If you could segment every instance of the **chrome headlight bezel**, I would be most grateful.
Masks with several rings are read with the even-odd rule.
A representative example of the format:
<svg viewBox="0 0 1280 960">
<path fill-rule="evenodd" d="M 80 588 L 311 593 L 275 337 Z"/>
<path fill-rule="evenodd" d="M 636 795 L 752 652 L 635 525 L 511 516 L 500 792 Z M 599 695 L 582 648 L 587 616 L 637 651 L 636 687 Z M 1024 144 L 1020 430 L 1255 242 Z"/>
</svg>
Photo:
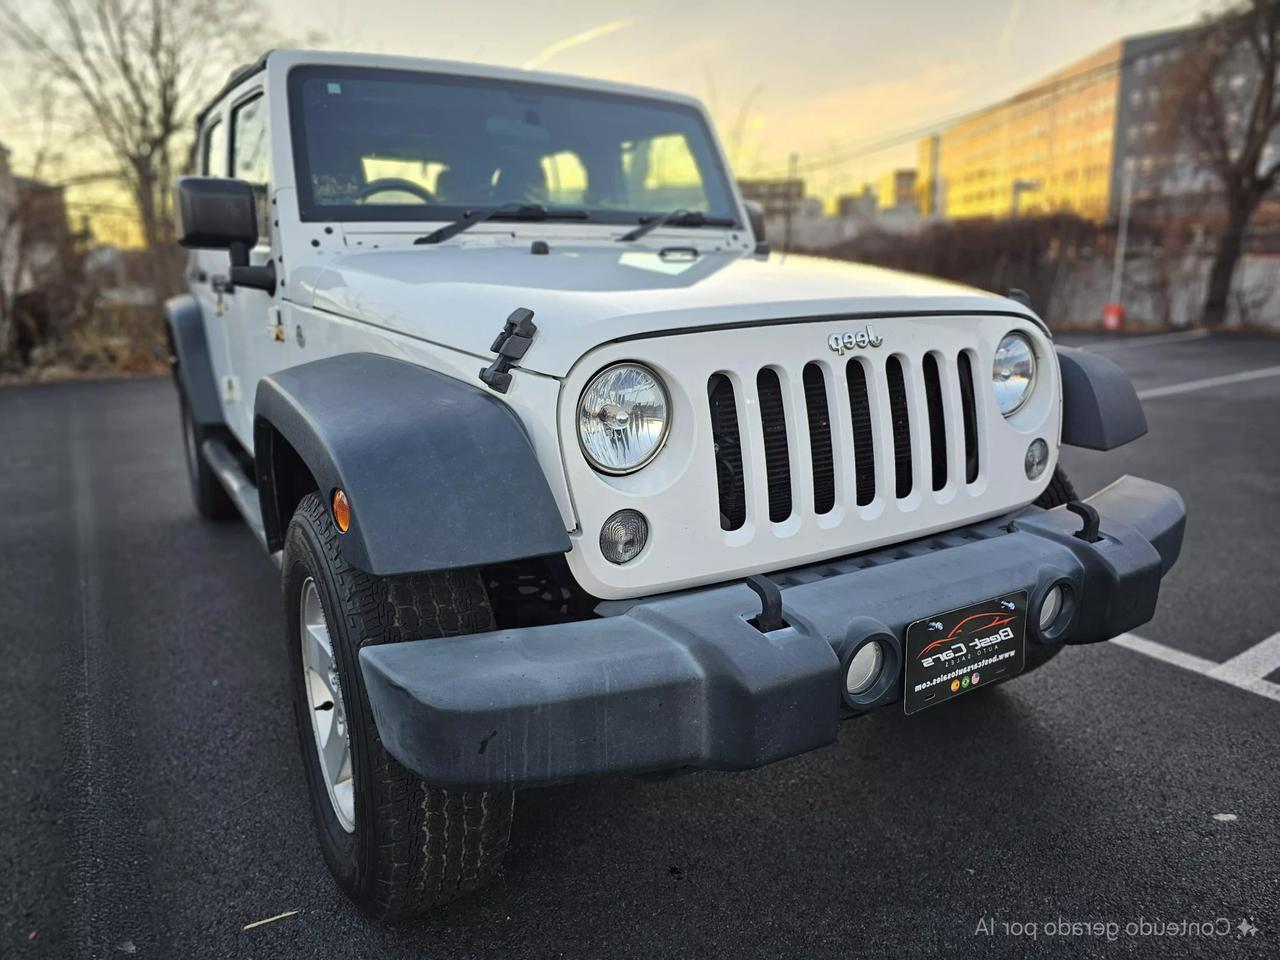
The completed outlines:
<svg viewBox="0 0 1280 960">
<path fill-rule="evenodd" d="M 592 375 L 581 392 L 575 408 L 574 421 L 580 451 L 591 468 L 599 473 L 610 476 L 623 476 L 632 474 L 644 468 L 660 453 L 670 435 L 672 412 L 671 394 L 665 382 L 657 372 L 645 364 L 633 361 L 622 361 L 607 365 Z M 602 378 L 623 368 L 629 368 L 639 371 L 649 378 L 656 387 L 661 398 L 663 415 L 661 431 L 651 448 L 636 462 L 623 467 L 602 463 L 592 453 L 583 434 L 583 413 L 584 405 L 592 390 Z"/>
<path fill-rule="evenodd" d="M 1013 416 L 1026 405 L 1035 390 L 1038 372 L 1038 365 L 1035 345 L 1030 336 L 1019 330 L 1011 330 L 1000 339 L 993 356 L 991 374 L 991 386 L 996 407 L 1006 419 Z M 999 376 L 1001 354 L 1011 341 L 1021 344 L 1026 349 L 1026 387 L 1013 405 L 1007 409 L 1002 408 L 998 388 L 1008 383 Z"/>
</svg>

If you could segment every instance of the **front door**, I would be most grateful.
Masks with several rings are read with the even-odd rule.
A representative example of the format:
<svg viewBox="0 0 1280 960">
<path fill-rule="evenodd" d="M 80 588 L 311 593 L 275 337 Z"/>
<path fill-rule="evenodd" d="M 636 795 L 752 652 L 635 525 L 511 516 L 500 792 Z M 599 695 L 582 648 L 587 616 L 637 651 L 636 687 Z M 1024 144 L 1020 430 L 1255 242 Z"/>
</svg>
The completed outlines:
<svg viewBox="0 0 1280 960">
<path fill-rule="evenodd" d="M 284 345 L 277 334 L 275 293 L 236 286 L 223 297 L 231 372 L 221 385 L 231 428 L 246 448 L 252 450 L 253 405 L 258 380 L 282 366 L 285 357 Z M 250 253 L 250 264 L 266 264 L 272 258 L 270 203 L 270 147 L 267 102 L 259 88 L 233 101 L 230 112 L 231 156 L 231 176 L 246 181 L 252 186 L 258 206 L 258 243 Z"/>
</svg>

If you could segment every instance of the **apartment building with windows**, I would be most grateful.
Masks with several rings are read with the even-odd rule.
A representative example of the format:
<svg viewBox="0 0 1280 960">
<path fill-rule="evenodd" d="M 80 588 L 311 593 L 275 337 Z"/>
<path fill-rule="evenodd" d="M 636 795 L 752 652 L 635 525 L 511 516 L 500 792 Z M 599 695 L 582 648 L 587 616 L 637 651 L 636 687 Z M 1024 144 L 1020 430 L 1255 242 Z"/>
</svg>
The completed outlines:
<svg viewBox="0 0 1280 960">
<path fill-rule="evenodd" d="M 1215 190 L 1212 173 L 1184 147 L 1161 142 L 1160 117 L 1169 79 L 1193 33 L 1186 29 L 1126 38 L 1105 47 L 1014 96 L 942 130 L 919 143 L 917 199 L 922 215 L 952 218 L 997 217 L 1036 213 L 1069 212 L 1100 222 L 1117 217 L 1127 188 L 1134 204 L 1158 202 L 1175 204 Z M 1241 76 L 1228 78 L 1229 83 L 1243 84 L 1249 81 L 1243 64 Z"/>
</svg>

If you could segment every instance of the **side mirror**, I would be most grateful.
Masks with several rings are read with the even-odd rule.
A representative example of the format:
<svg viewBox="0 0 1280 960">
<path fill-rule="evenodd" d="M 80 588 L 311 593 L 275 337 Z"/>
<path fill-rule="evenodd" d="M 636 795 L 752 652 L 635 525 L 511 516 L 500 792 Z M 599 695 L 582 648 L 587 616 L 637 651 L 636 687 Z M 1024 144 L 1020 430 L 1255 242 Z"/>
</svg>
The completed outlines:
<svg viewBox="0 0 1280 960">
<path fill-rule="evenodd" d="M 749 224 L 756 240 L 756 253 L 765 255 L 769 254 L 769 245 L 766 239 L 765 222 L 765 211 L 763 205 L 757 201 L 751 200 L 745 200 L 744 205 L 748 218 Z"/>
<path fill-rule="evenodd" d="M 269 261 L 265 266 L 249 266 L 249 251 L 258 241 L 257 214 L 252 186 L 244 181 L 223 178 L 190 176 L 179 178 L 175 183 L 175 207 L 178 244 L 187 249 L 228 249 L 231 262 L 230 279 L 232 287 L 237 285 L 274 292 L 277 283 L 274 264 Z"/>
</svg>

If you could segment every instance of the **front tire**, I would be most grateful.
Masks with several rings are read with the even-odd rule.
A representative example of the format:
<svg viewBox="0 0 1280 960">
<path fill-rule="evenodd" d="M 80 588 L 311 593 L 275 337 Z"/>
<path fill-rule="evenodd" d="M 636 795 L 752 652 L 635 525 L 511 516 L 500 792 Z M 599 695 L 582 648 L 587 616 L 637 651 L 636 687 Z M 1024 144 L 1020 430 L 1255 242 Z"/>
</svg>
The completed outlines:
<svg viewBox="0 0 1280 960">
<path fill-rule="evenodd" d="M 391 578 L 376 578 L 349 565 L 343 558 L 339 532 L 323 500 L 314 492 L 302 500 L 288 528 L 282 562 L 287 633 L 295 706 L 307 782 L 323 855 L 338 884 L 362 910 L 381 921 L 410 920 L 488 883 L 498 872 L 508 843 L 513 805 L 512 791 L 467 792 L 446 790 L 425 784 L 387 753 L 378 735 L 358 661 L 361 645 L 473 633 L 495 627 L 484 583 L 474 569 Z"/>
<path fill-rule="evenodd" d="M 1038 498 L 1034 501 L 1034 505 L 1046 509 L 1051 509 L 1079 499 L 1076 491 L 1071 481 L 1061 466 L 1056 466 L 1049 484 Z"/>
</svg>

